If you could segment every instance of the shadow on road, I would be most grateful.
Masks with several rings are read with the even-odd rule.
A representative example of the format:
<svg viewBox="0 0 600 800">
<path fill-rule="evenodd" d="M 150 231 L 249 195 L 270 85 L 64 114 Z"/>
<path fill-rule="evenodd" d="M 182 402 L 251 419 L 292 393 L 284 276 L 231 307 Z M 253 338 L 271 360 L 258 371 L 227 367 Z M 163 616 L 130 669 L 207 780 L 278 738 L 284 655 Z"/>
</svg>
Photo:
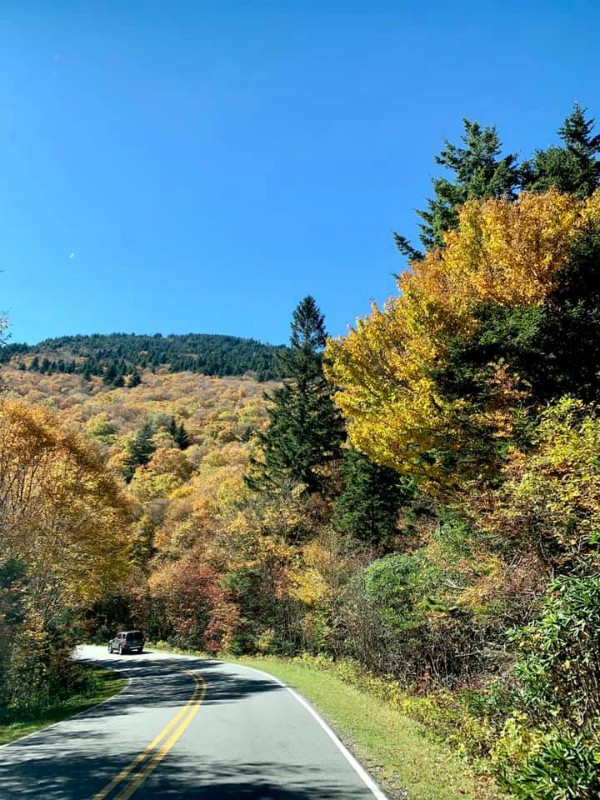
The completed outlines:
<svg viewBox="0 0 600 800">
<path fill-rule="evenodd" d="M 84 719 L 71 729 L 78 733 L 70 736 L 63 723 L 7 746 L 0 758 L 0 799 L 9 800 L 89 800 L 108 783 L 141 749 L 128 740 L 124 716 L 142 712 L 142 726 L 156 709 L 165 709 L 169 720 L 169 708 L 185 705 L 192 696 L 194 681 L 185 670 L 196 671 L 204 677 L 208 688 L 202 705 L 214 705 L 245 701 L 259 694 L 285 691 L 280 685 L 258 674 L 235 674 L 223 662 L 207 659 L 162 658 L 155 660 L 134 657 L 95 659 L 94 664 L 110 667 L 133 679 L 123 692 L 105 703 L 84 713 Z M 348 784 L 347 767 L 345 777 L 289 762 L 288 756 L 276 746 L 272 763 L 214 760 L 208 755 L 194 759 L 189 753 L 172 750 L 135 793 L 133 800 L 157 800 L 161 798 L 188 800 L 308 800 L 364 800 L 372 795 L 357 782 Z"/>
<path fill-rule="evenodd" d="M 187 800 L 329 800 L 364 800 L 371 796 L 367 789 L 349 787 L 343 780 L 338 783 L 333 775 L 324 780 L 322 772 L 293 764 L 241 763 L 233 765 L 222 762 L 201 763 L 171 754 L 150 777 L 135 791 L 134 800 L 158 800 L 164 798 Z M 116 775 L 115 760 L 100 756 L 84 756 L 78 752 L 62 753 L 57 749 L 49 758 L 37 758 L 27 762 L 27 781 L 23 782 L 8 765 L 0 763 L 0 788 L 2 800 L 40 800 L 89 800 Z"/>
<path fill-rule="evenodd" d="M 309 800 L 363 800 L 372 796 L 368 790 L 360 785 L 355 790 L 342 780 L 338 782 L 335 776 L 329 776 L 323 781 L 323 771 L 293 764 L 277 764 L 258 762 L 233 764 L 222 762 L 199 763 L 180 758 L 173 761 L 157 775 L 149 778 L 146 785 L 140 788 L 135 800 L 157 800 L 161 798 L 188 800 Z"/>
<path fill-rule="evenodd" d="M 202 705 L 212 705 L 243 700 L 259 693 L 281 691 L 282 687 L 273 681 L 253 675 L 244 678 L 227 672 L 226 665 L 222 662 L 209 659 L 190 659 L 166 658 L 156 662 L 140 660 L 129 656 L 117 660 L 110 658 L 91 662 L 96 665 L 113 669 L 131 678 L 131 683 L 123 692 L 101 706 L 86 712 L 90 716 L 100 717 L 108 715 L 126 714 L 144 707 L 178 707 L 189 700 L 193 690 L 193 679 L 185 670 L 193 671 L 203 676 L 207 683 L 207 691 Z"/>
</svg>

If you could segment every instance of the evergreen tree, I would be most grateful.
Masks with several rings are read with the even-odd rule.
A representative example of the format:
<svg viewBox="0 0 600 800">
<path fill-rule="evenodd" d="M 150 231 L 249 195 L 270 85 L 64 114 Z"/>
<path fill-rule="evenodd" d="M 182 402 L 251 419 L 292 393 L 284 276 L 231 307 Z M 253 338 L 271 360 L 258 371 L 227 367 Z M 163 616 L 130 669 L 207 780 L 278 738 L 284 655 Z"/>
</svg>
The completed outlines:
<svg viewBox="0 0 600 800">
<path fill-rule="evenodd" d="M 109 386 L 113 385 L 118 376 L 118 371 L 117 366 L 115 362 L 110 362 L 106 368 L 104 372 L 102 380 L 104 384 Z"/>
<path fill-rule="evenodd" d="M 191 445 L 191 439 L 185 428 L 183 423 L 177 424 L 176 419 L 172 416 L 166 429 L 181 450 L 184 450 Z"/>
<path fill-rule="evenodd" d="M 141 426 L 129 443 L 127 454 L 124 461 L 124 466 L 123 473 L 125 480 L 129 483 L 132 479 L 137 468 L 148 463 L 155 449 L 155 445 L 153 441 L 154 427 L 150 422 L 146 421 Z"/>
<path fill-rule="evenodd" d="M 444 364 L 431 371 L 440 396 L 450 401 L 467 400 L 476 408 L 482 408 L 491 402 L 494 389 L 493 377 L 499 364 L 505 364 L 511 374 L 518 375 L 530 395 L 528 416 L 523 406 L 518 423 L 525 426 L 518 434 L 526 445 L 530 432 L 528 422 L 541 406 L 568 394 L 587 403 L 600 402 L 600 229 L 590 225 L 572 244 L 568 261 L 556 275 L 554 288 L 543 304 L 532 306 L 511 306 L 488 302 L 480 304 L 475 311 L 478 327 L 475 336 L 467 341 L 460 337 L 448 341 Z M 469 445 L 475 461 L 504 445 L 498 438 L 480 433 L 471 437 Z"/>
<path fill-rule="evenodd" d="M 586 110 L 576 104 L 573 111 L 566 119 L 558 134 L 563 142 L 563 146 L 552 146 L 545 150 L 536 151 L 534 158 L 523 166 L 523 179 L 524 187 L 529 190 L 542 192 L 554 187 L 563 192 L 573 194 L 581 198 L 589 196 L 600 184 L 600 135 L 593 135 L 594 119 L 586 119 Z"/>
<path fill-rule="evenodd" d="M 134 369 L 129 376 L 127 386 L 128 384 L 128 388 L 133 388 L 141 384 L 142 380 L 140 375 L 138 371 Z"/>
<path fill-rule="evenodd" d="M 489 197 L 514 198 L 521 182 L 520 171 L 516 164 L 518 158 L 514 153 L 501 158 L 501 143 L 495 127 L 481 127 L 478 123 L 464 119 L 463 148 L 446 141 L 445 147 L 435 159 L 436 163 L 455 174 L 451 180 L 445 177 L 433 178 L 434 197 L 427 200 L 427 209 L 416 212 L 422 218 L 420 239 L 426 250 L 443 245 L 443 234 L 457 225 L 458 219 L 457 208 L 468 200 Z M 395 242 L 401 253 L 410 259 L 422 259 L 422 253 L 410 245 L 406 238 L 394 232 Z"/>
<path fill-rule="evenodd" d="M 397 530 L 398 513 L 401 505 L 411 499 L 414 494 L 412 483 L 393 469 L 376 464 L 356 450 L 345 450 L 342 467 L 342 473 L 344 480 L 344 489 L 334 503 L 334 523 L 339 530 L 366 544 L 387 548 Z"/>
<path fill-rule="evenodd" d="M 323 373 L 323 351 L 327 336 L 324 324 L 324 318 L 312 297 L 308 296 L 301 301 L 293 313 L 290 351 L 284 358 L 284 365 L 290 377 L 282 387 L 265 396 L 271 404 L 268 410 L 269 425 L 266 431 L 257 437 L 262 449 L 262 460 L 253 460 L 247 479 L 248 485 L 255 490 L 301 486 L 309 493 L 322 491 L 324 487 L 322 469 L 327 463 L 340 458 L 344 432 L 343 421 L 331 398 L 331 388 Z"/>
<path fill-rule="evenodd" d="M 545 400 L 567 394 L 580 398 L 586 402 L 600 402 L 600 228 L 591 225 L 572 245 L 569 260 L 565 266 L 557 275 L 555 288 L 543 308 L 543 324 L 538 328 L 537 349 L 544 354 L 544 359 L 538 363 L 537 385 L 539 395 Z"/>
<path fill-rule="evenodd" d="M 177 444 L 182 451 L 188 448 L 192 442 L 191 438 L 185 428 L 183 423 L 180 423 L 176 428 L 174 439 Z"/>
</svg>

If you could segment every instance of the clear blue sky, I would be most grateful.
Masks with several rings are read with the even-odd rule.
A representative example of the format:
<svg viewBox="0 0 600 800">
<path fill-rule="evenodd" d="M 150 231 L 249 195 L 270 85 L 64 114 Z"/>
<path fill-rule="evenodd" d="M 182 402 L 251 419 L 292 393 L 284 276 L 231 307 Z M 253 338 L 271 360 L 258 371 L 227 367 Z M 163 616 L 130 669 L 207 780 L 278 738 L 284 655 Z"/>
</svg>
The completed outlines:
<svg viewBox="0 0 600 800">
<path fill-rule="evenodd" d="M 594 0 L 503 0 L 235 0 L 3 0 L 0 6 L 0 278 L 0 308 L 10 315 L 12 340 L 33 342 L 61 334 L 121 331 L 143 333 L 215 332 L 286 342 L 292 310 L 303 295 L 314 294 L 336 336 L 396 289 L 391 274 L 404 268 L 391 240 L 391 229 L 416 236 L 414 208 L 421 207 L 435 169 L 433 158 L 446 138 L 458 139 L 463 116 L 497 126 L 507 149 L 526 154 L 555 140 L 555 133 L 576 99 L 600 119 L 600 4 Z"/>
</svg>

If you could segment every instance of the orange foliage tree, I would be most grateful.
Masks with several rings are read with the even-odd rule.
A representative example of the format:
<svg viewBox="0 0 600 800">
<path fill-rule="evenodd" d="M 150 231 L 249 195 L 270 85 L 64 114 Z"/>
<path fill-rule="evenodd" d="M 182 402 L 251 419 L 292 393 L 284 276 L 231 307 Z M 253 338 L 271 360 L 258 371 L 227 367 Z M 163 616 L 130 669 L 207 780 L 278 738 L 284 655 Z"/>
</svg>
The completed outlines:
<svg viewBox="0 0 600 800">
<path fill-rule="evenodd" d="M 0 405 L 0 507 L 2 518 L 0 533 L 0 550 L 3 560 L 21 561 L 26 567 L 28 602 L 47 620 L 69 608 L 81 607 L 98 597 L 102 591 L 125 575 L 128 568 L 128 535 L 132 509 L 117 480 L 106 469 L 101 455 L 90 443 L 74 432 L 60 427 L 51 413 L 40 407 L 27 407 L 19 403 L 5 402 Z"/>
</svg>

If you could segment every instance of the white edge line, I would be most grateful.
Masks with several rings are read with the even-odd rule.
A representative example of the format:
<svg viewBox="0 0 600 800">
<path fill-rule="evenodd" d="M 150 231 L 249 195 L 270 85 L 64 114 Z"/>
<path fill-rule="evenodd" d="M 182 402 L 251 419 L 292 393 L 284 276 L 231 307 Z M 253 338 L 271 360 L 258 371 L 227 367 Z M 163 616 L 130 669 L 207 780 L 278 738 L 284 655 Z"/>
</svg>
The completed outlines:
<svg viewBox="0 0 600 800">
<path fill-rule="evenodd" d="M 367 772 L 325 721 L 307 701 L 297 692 L 285 683 L 271 674 L 247 665 L 215 659 L 221 663 L 246 669 L 267 677 L 290 693 L 312 716 L 332 741 L 377 800 L 388 800 L 387 797 Z M 119 692 L 103 701 L 71 716 L 0 746 L 0 750 L 17 744 L 24 740 L 40 734 L 65 722 L 87 714 L 96 708 L 110 702 L 128 689 L 133 679 L 132 676 L 127 676 L 127 681 L 125 685 Z M 184 658 L 197 660 L 197 657 L 185 654 Z"/>
<path fill-rule="evenodd" d="M 268 677 L 290 693 L 311 715 L 334 743 L 377 800 L 388 800 L 387 797 L 373 779 L 343 743 L 323 718 L 317 712 L 305 698 L 285 683 L 271 674 L 247 665 L 222 661 L 222 663 L 247 669 Z"/>
<path fill-rule="evenodd" d="M 118 697 L 126 691 L 131 685 L 133 678 L 132 676 L 126 676 L 126 683 L 119 692 L 104 700 L 90 707 L 49 725 L 42 727 L 37 730 L 13 740 L 0 746 L 0 750 L 17 745 L 24 740 L 41 734 L 47 731 L 71 720 L 84 716 L 93 710 L 101 706 L 110 702 Z"/>
</svg>

